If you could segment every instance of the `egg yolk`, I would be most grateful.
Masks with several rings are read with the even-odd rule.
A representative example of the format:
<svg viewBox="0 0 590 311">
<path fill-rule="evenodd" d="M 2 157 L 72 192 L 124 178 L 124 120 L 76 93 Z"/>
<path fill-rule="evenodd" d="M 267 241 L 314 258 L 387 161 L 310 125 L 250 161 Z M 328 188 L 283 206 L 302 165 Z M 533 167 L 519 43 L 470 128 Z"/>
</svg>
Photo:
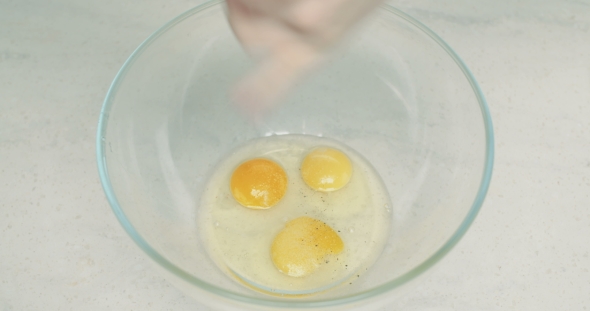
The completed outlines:
<svg viewBox="0 0 590 311">
<path fill-rule="evenodd" d="M 243 206 L 254 209 L 267 209 L 279 202 L 286 192 L 287 188 L 287 175 L 280 165 L 270 160 L 261 158 L 256 158 L 245 162 L 239 165 L 233 173 L 230 183 L 230 188 L 234 198 Z"/>
<path fill-rule="evenodd" d="M 329 255 L 338 254 L 343 250 L 344 246 L 343 242 L 338 234 L 329 226 L 323 222 L 309 217 L 304 216 L 295 219 L 287 223 L 275 238 L 271 246 L 271 258 L 276 267 L 283 273 L 293 277 L 303 277 L 313 272 L 326 260 Z"/>
<path fill-rule="evenodd" d="M 301 171 L 302 177 L 306 184 L 315 190 L 327 192 L 337 190 L 345 186 L 350 180 L 352 173 L 352 166 L 348 157 L 342 152 L 336 149 L 327 147 L 319 147 L 311 151 L 304 159 L 301 166 Z"/>
</svg>

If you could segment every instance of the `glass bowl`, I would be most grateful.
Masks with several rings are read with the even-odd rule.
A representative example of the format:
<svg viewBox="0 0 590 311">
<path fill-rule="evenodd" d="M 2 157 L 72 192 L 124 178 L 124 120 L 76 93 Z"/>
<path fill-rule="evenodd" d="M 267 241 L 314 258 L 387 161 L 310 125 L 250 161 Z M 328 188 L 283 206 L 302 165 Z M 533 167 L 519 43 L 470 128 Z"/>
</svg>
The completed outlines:
<svg viewBox="0 0 590 311">
<path fill-rule="evenodd" d="M 393 297 L 447 254 L 465 233 L 480 209 L 490 182 L 493 159 L 493 132 L 489 111 L 479 86 L 466 66 L 445 42 L 420 22 L 390 6 L 383 6 L 337 49 L 328 62 L 299 85 L 287 99 L 260 124 L 252 124 L 231 105 L 228 90 L 253 65 L 234 37 L 227 23 L 222 1 L 211 1 L 184 13 L 159 29 L 137 48 L 123 66 L 110 87 L 100 116 L 97 139 L 97 157 L 101 181 L 115 215 L 131 237 L 173 283 L 202 302 L 226 309 L 303 308 L 346 308 L 378 306 Z M 391 199 L 391 227 L 387 244 L 379 258 L 359 280 L 321 293 L 294 298 L 268 295 L 243 286 L 223 272 L 208 254 L 198 228 L 199 204 L 205 183 L 220 159 L 248 141 L 261 137 L 286 134 L 303 134 L 327 137 L 342 142 L 366 158 L 380 175 Z"/>
</svg>

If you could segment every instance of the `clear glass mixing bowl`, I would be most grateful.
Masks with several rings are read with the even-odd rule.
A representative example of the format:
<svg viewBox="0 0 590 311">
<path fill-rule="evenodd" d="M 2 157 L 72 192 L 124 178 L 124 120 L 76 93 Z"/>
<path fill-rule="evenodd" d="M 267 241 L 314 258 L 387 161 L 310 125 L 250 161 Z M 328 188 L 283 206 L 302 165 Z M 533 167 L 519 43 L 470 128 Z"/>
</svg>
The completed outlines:
<svg viewBox="0 0 590 311">
<path fill-rule="evenodd" d="M 228 98 L 228 88 L 253 65 L 231 33 L 220 1 L 213 1 L 195 8 L 174 19 L 150 36 L 129 58 L 116 77 L 106 97 L 100 117 L 97 142 L 97 157 L 101 180 L 111 206 L 122 225 L 139 247 L 158 264 L 172 282 L 201 301 L 221 307 L 259 310 L 265 308 L 342 308 L 362 305 L 366 310 L 370 302 L 386 301 L 442 258 L 463 236 L 479 211 L 490 182 L 493 158 L 493 133 L 489 111 L 477 82 L 459 57 L 435 34 L 415 19 L 389 6 L 383 6 L 337 51 L 329 62 L 300 85 L 283 104 L 259 125 L 253 125 L 234 109 Z M 204 184 L 219 159 L 248 140 L 260 137 L 288 133 L 318 135 L 337 140 L 353 148 L 370 161 L 385 183 L 392 202 L 392 228 L 387 245 L 379 259 L 360 280 L 316 295 L 297 298 L 275 297 L 248 289 L 223 273 L 209 257 L 197 229 L 199 203 Z"/>
</svg>

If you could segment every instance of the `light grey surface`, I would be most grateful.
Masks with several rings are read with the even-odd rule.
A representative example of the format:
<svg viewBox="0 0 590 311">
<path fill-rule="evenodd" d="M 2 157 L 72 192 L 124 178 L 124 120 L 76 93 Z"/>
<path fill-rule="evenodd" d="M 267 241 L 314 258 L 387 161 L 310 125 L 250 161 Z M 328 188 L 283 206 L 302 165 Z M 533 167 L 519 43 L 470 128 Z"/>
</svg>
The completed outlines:
<svg viewBox="0 0 590 311">
<path fill-rule="evenodd" d="M 0 310 L 208 310 L 169 285 L 119 226 L 103 194 L 96 169 L 94 139 L 99 110 L 111 80 L 134 48 L 161 24 L 201 2 L 194 1 L 76 1 L 72 0 L 36 1 L 0 0 Z M 400 0 L 391 1 L 438 32 L 462 57 L 478 79 L 490 105 L 496 132 L 496 167 L 488 197 L 474 225 L 454 250 L 410 293 L 387 310 L 590 310 L 590 1 L 538 1 Z"/>
</svg>

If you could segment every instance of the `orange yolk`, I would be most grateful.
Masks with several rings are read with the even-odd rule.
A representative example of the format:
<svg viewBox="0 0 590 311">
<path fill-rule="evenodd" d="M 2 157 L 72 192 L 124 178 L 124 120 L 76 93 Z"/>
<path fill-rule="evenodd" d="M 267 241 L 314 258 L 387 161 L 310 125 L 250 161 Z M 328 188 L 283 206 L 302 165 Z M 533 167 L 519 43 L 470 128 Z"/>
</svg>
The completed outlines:
<svg viewBox="0 0 590 311">
<path fill-rule="evenodd" d="M 279 202 L 286 192 L 287 188 L 287 175 L 281 166 L 275 162 L 267 159 L 257 158 L 245 162 L 239 165 L 233 173 L 230 183 L 230 188 L 234 198 L 243 206 L 254 209 L 267 209 Z"/>
<path fill-rule="evenodd" d="M 327 192 L 337 190 L 345 186 L 350 180 L 352 173 L 352 166 L 348 157 L 342 152 L 336 149 L 327 147 L 319 147 L 311 151 L 304 159 L 301 166 L 301 171 L 302 177 L 306 184 L 315 190 Z"/>
<path fill-rule="evenodd" d="M 313 272 L 325 261 L 327 256 L 338 254 L 343 251 L 344 245 L 339 235 L 329 226 L 323 222 L 309 217 L 304 216 L 295 219 L 287 223 L 283 229 L 275 238 L 271 247 L 271 258 L 276 267 L 283 273 L 293 277 L 303 277 Z"/>
</svg>

